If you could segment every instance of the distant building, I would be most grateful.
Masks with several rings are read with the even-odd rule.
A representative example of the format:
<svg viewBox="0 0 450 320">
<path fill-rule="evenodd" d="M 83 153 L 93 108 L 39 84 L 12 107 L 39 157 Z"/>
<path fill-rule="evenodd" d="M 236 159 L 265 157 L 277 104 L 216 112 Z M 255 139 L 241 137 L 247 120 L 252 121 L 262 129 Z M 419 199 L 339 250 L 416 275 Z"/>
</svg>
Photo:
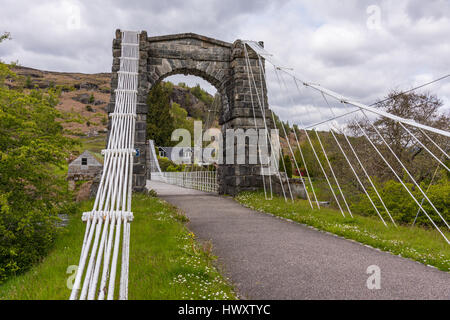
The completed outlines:
<svg viewBox="0 0 450 320">
<path fill-rule="evenodd" d="M 188 163 L 192 163 L 194 160 L 194 148 L 190 147 L 168 147 L 158 146 L 158 157 L 165 157 L 175 162 L 179 162 Z M 212 156 L 215 150 L 214 148 L 203 148 L 202 150 L 203 154 L 208 154 Z M 210 164 L 208 163 L 202 163 L 205 164 Z"/>
<path fill-rule="evenodd" d="M 90 152 L 86 150 L 77 158 L 70 163 L 68 167 L 68 172 L 67 179 L 76 181 L 79 180 L 90 180 L 94 178 L 98 174 L 102 171 L 103 166 Z"/>
</svg>

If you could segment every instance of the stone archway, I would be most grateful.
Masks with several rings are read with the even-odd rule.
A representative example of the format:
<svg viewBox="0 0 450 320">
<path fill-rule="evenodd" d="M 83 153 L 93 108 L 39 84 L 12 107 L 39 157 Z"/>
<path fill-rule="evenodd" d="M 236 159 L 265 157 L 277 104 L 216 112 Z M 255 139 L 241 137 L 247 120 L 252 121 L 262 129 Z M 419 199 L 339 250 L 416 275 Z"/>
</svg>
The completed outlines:
<svg viewBox="0 0 450 320">
<path fill-rule="evenodd" d="M 251 102 L 251 96 L 242 41 L 238 40 L 232 43 L 222 41 L 191 33 L 149 37 L 144 30 L 140 35 L 140 44 L 138 96 L 135 141 L 135 146 L 140 150 L 140 154 L 134 158 L 133 183 L 135 191 L 143 190 L 146 181 L 146 117 L 148 108 L 146 104 L 146 100 L 149 90 L 158 82 L 171 75 L 178 74 L 193 75 L 201 77 L 213 85 L 221 95 L 222 105 L 222 111 L 219 117 L 219 123 L 224 133 L 228 129 L 255 129 L 255 117 L 258 128 L 264 128 L 263 121 L 259 108 L 253 113 Z M 233 195 L 244 190 L 254 190 L 262 187 L 262 178 L 260 174 L 260 166 L 247 162 L 243 164 L 220 164 L 218 171 L 219 193 Z M 114 91 L 117 87 L 117 72 L 120 66 L 121 42 L 121 35 L 120 30 L 116 30 L 116 37 L 113 41 L 113 61 L 111 87 L 111 100 L 108 111 L 112 112 L 115 100 Z M 261 74 L 256 54 L 248 48 L 251 67 L 254 74 Z M 270 125 L 270 111 L 266 111 L 267 120 Z M 257 80 L 256 86 L 261 86 L 261 82 Z M 256 101 L 256 92 L 252 97 Z M 264 98 L 267 106 L 267 94 Z M 226 148 L 223 149 L 225 159 Z"/>
</svg>

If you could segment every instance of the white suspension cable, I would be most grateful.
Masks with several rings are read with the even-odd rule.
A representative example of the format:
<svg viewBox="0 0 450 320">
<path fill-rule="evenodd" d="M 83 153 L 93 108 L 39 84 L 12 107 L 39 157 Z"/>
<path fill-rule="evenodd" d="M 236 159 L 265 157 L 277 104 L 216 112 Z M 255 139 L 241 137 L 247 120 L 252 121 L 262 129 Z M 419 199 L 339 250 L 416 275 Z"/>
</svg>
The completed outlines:
<svg viewBox="0 0 450 320">
<path fill-rule="evenodd" d="M 339 202 L 331 183 L 330 182 L 327 174 L 324 168 L 323 167 L 319 157 L 309 136 L 308 132 L 304 127 L 303 121 L 300 118 L 300 122 L 309 143 L 312 149 L 314 155 L 316 159 L 327 182 L 331 192 L 340 210 L 340 211 L 344 218 L 345 216 L 344 212 Z M 296 86 L 298 93 L 300 94 L 301 92 L 297 82 L 295 78 L 294 77 L 294 82 Z"/>
<path fill-rule="evenodd" d="M 429 153 L 433 158 L 437 160 L 439 164 L 440 164 L 448 171 L 450 171 L 450 169 L 435 155 L 415 136 L 417 135 L 415 135 L 402 124 L 404 123 L 399 122 L 400 126 L 410 135 L 415 139 L 417 143 Z"/>
<path fill-rule="evenodd" d="M 287 201 L 286 193 L 284 187 L 284 186 L 279 169 L 279 165 L 276 160 L 275 149 L 273 145 L 269 130 L 267 124 L 265 114 L 265 105 L 261 101 L 259 95 L 257 95 L 258 105 L 260 106 L 260 110 L 262 115 L 265 128 L 265 132 L 269 141 L 271 149 L 271 157 L 275 167 L 276 173 L 280 181 L 280 184 L 285 201 Z M 256 88 L 255 78 L 253 74 L 253 72 L 251 68 L 249 68 L 252 80 L 255 88 Z M 247 50 L 245 44 L 244 46 L 244 50 L 246 54 L 246 59 L 249 65 L 250 65 L 250 63 Z M 271 176 L 269 176 L 269 180 L 271 184 Z M 265 179 L 265 176 L 263 176 L 263 179 Z M 274 122 L 274 127 L 275 125 L 275 120 Z M 272 117 L 274 120 L 273 116 L 273 112 Z M 292 198 L 292 194 L 291 192 L 291 196 Z M 270 164 L 269 167 L 270 169 Z"/>
<path fill-rule="evenodd" d="M 297 134 L 295 129 L 294 127 L 294 132 L 297 145 L 299 151 L 301 155 L 302 160 L 305 166 L 305 168 L 308 178 L 311 187 L 316 203 L 317 206 L 320 210 L 320 205 L 318 200 L 313 186 L 311 177 L 310 177 L 306 162 L 304 158 L 304 156 L 300 146 Z M 261 68 L 261 58 L 259 54 L 258 56 L 259 62 Z M 304 130 L 306 135 L 308 136 L 308 140 L 309 140 L 309 136 L 306 130 Z M 266 81 L 266 78 L 264 73 L 264 81 Z M 307 195 L 309 199 L 309 196 L 307 190 L 306 191 Z M 287 87 L 285 83 L 284 84 L 287 91 Z M 311 147 L 314 148 L 312 144 L 311 143 Z M 304 185 L 306 190 L 306 185 L 304 183 Z M 303 184 L 304 180 L 302 176 Z M 298 166 L 297 169 L 298 171 Z M 299 173 L 300 175 L 300 170 Z"/>
<path fill-rule="evenodd" d="M 430 204 L 434 210 L 439 216 L 449 229 L 450 229 L 450 227 L 446 220 L 442 217 L 441 213 L 437 209 L 425 193 L 409 171 L 401 161 L 389 145 L 385 140 L 378 130 L 370 121 L 370 120 L 365 113 L 364 110 L 360 110 L 366 117 L 368 119 L 371 126 L 387 147 L 389 151 L 393 154 L 395 159 L 398 161 L 402 168 L 403 168 L 414 184 L 420 191 L 424 196 L 426 199 Z"/>
<path fill-rule="evenodd" d="M 438 231 L 448 244 L 450 244 L 450 242 L 443 232 L 440 229 L 428 214 L 421 204 L 418 201 L 408 188 L 403 181 L 385 158 L 372 141 L 367 135 L 363 128 L 360 126 L 358 122 L 356 122 L 357 125 L 365 137 L 371 145 L 393 173 L 397 179 L 408 193 L 414 201 L 424 213 L 433 225 Z"/>
<path fill-rule="evenodd" d="M 130 222 L 133 218 L 131 211 L 132 177 L 134 150 L 134 142 L 137 94 L 139 55 L 139 33 L 128 31 L 121 32 L 122 37 L 120 67 L 118 74 L 118 86 L 115 92 L 115 109 L 111 115 L 111 128 L 107 148 L 103 153 L 105 157 L 102 175 L 92 211 L 83 214 L 83 220 L 87 221 L 86 229 L 81 252 L 79 265 L 70 299 L 94 299 L 98 294 L 98 299 L 104 299 L 105 295 L 110 299 L 116 297 L 114 293 L 118 254 L 120 246 L 122 252 L 120 284 L 119 289 L 119 299 L 127 299 L 128 291 L 129 248 Z M 120 237 L 123 222 L 123 238 L 120 244 Z M 101 279 L 99 279 L 100 271 L 103 269 Z"/>
<path fill-rule="evenodd" d="M 422 131 L 424 130 L 450 138 L 450 132 L 443 130 L 420 124 L 410 119 L 405 119 L 363 104 L 351 100 L 328 89 L 324 88 L 319 85 L 310 83 L 299 79 L 294 75 L 288 72 L 283 68 L 280 67 L 261 45 L 253 41 L 244 41 L 260 56 L 264 56 L 266 60 L 273 64 L 276 70 L 280 70 L 293 77 L 299 91 L 299 88 L 296 80 L 301 81 L 304 86 L 312 88 L 318 91 L 323 95 L 327 95 L 341 102 L 346 107 L 350 105 L 357 107 L 369 121 L 372 127 L 380 138 L 403 168 L 416 186 L 427 200 L 448 228 L 450 228 L 448 224 L 434 205 L 426 195 L 409 172 L 378 131 L 370 121 L 365 111 L 386 117 L 397 122 L 401 123 L 402 127 L 413 137 L 412 133 L 403 125 L 410 125 L 419 129 L 442 153 L 448 157 L 447 153 L 441 148 L 427 135 Z M 365 132 L 363 128 L 357 123 L 359 128 L 365 137 L 383 160 L 415 202 L 424 213 L 438 231 L 448 243 L 450 243 L 448 239 L 431 218 L 426 211 L 411 192 Z M 442 165 L 448 170 L 448 167 L 427 148 L 415 135 L 414 139 L 436 159 Z M 356 112 L 356 110 L 351 110 L 346 113 L 338 117 L 334 116 L 334 119 Z M 356 157 L 357 155 L 345 134 L 344 135 Z M 311 145 L 312 145 L 304 125 L 303 128 Z M 313 152 L 317 160 L 319 160 L 317 154 L 313 147 Z M 357 158 L 366 175 L 368 176 L 358 157 Z M 320 123 L 325 123 L 332 120 L 325 120 Z M 325 173 L 329 186 L 331 187 L 328 178 Z M 374 189 L 381 200 L 378 191 Z M 368 181 L 373 184 L 369 176 Z M 385 207 L 386 212 L 388 212 L 387 208 Z M 318 135 L 315 129 L 316 135 Z"/>
<path fill-rule="evenodd" d="M 259 73 L 261 86 L 261 91 L 260 89 L 261 96 L 262 106 L 260 106 L 260 110 L 262 114 L 264 126 L 266 134 L 265 141 L 266 147 L 267 145 L 267 138 L 270 139 L 270 133 L 267 126 L 266 117 L 266 107 L 265 102 L 266 98 L 264 93 L 265 75 L 265 67 L 262 63 L 261 58 L 258 54 Z M 272 200 L 273 198 L 272 182 L 271 175 L 272 177 L 271 170 L 270 162 L 270 158 L 269 156 L 267 170 L 268 168 L 268 176 L 270 177 L 269 182 L 270 193 L 271 195 L 269 199 L 267 200 Z M 273 161 L 276 161 L 275 157 Z M 265 176 L 262 178 L 265 179 Z M 247 55 L 248 57 L 248 52 Z"/>
<path fill-rule="evenodd" d="M 353 216 L 345 198 L 345 197 L 338 181 L 334 171 L 332 167 L 327 154 L 319 136 L 318 132 L 314 129 L 313 131 L 314 131 L 316 135 L 320 145 L 325 158 L 332 174 L 332 176 L 333 176 L 339 191 L 344 202 L 351 217 L 353 217 Z M 338 202 L 338 206 L 340 207 L 340 205 Z"/>
<path fill-rule="evenodd" d="M 349 104 L 365 110 L 370 112 L 376 114 L 389 118 L 393 120 L 432 132 L 448 137 L 450 137 L 450 132 L 428 126 L 418 123 L 411 119 L 405 119 L 400 117 L 367 105 L 357 102 L 353 101 L 348 98 L 330 90 L 320 86 L 300 79 L 291 73 L 287 72 L 285 68 L 280 68 L 271 55 L 268 55 L 267 51 L 258 43 L 254 41 L 246 41 L 247 44 L 258 54 L 264 55 L 266 60 L 268 61 L 280 70 L 290 75 L 300 81 L 306 86 L 310 87 L 331 97 L 343 103 Z"/>
<path fill-rule="evenodd" d="M 364 185 L 360 179 L 351 163 L 343 149 L 334 133 L 334 132 L 329 123 L 328 124 L 330 131 L 334 138 L 338 146 L 345 158 L 359 183 L 375 210 L 385 226 L 388 227 L 378 209 L 372 200 Z M 347 136 L 343 130 L 341 130 L 335 126 L 341 133 L 345 138 L 357 160 L 362 169 L 382 204 L 386 212 L 394 225 L 397 226 L 394 220 L 385 204 L 378 191 L 376 187 L 373 183 L 357 154 L 350 142 Z M 332 115 L 335 116 L 335 115 L 327 99 L 323 93 L 322 96 Z"/>
<path fill-rule="evenodd" d="M 251 102 L 253 115 L 255 131 L 256 134 L 258 134 L 258 128 L 256 118 L 256 114 L 254 106 L 253 94 L 252 89 L 252 83 L 250 77 L 250 69 L 248 53 L 246 48 L 244 44 L 247 70 L 247 74 L 249 85 Z M 266 201 L 268 199 L 267 194 L 265 179 L 265 175 L 262 175 L 263 171 L 263 161 L 262 157 L 260 144 L 258 142 L 258 147 L 257 145 L 258 150 L 260 165 L 261 174 L 263 183 L 263 184 L 264 193 Z M 256 93 L 258 96 L 258 91 L 256 87 L 255 88 Z M 258 137 L 259 139 L 259 134 Z"/>
<path fill-rule="evenodd" d="M 306 195 L 307 195 L 307 199 L 311 207 L 312 210 L 313 208 L 312 202 L 308 193 L 306 189 L 306 185 L 304 180 L 302 176 L 301 175 L 295 155 L 293 151 L 289 140 L 290 140 L 287 136 L 287 134 L 283 124 L 282 125 L 283 129 L 288 145 L 291 155 L 294 160 L 295 165 L 297 170 L 298 171 L 302 182 L 305 187 Z M 281 86 L 281 82 L 283 82 L 285 88 L 287 91 L 287 87 L 285 82 L 280 80 L 280 78 L 276 69 L 275 68 L 275 73 L 277 77 L 278 82 L 280 86 L 280 89 L 282 89 Z M 290 94 L 289 97 L 291 97 Z M 317 199 L 316 200 L 318 203 Z"/>
<path fill-rule="evenodd" d="M 418 130 L 431 142 L 435 145 L 435 147 L 439 149 L 448 160 L 450 157 L 447 153 L 446 151 L 445 151 L 432 139 L 421 129 Z"/>
<path fill-rule="evenodd" d="M 432 184 L 439 169 L 439 164 L 438 164 L 435 170 L 431 180 L 427 188 L 426 192 L 427 194 L 429 190 L 432 185 Z M 420 212 L 420 207 L 417 212 L 414 220 L 412 224 L 412 226 L 414 226 L 418 217 L 418 216 Z M 422 206 L 425 199 L 423 198 L 422 197 L 421 204 Z"/>
</svg>

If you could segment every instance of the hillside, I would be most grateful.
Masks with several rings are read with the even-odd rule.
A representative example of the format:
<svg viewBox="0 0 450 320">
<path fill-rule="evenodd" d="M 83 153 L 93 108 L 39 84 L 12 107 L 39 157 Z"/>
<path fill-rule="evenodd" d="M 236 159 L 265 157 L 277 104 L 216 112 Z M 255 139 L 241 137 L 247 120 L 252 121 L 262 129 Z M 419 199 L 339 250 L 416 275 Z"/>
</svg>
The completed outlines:
<svg viewBox="0 0 450 320">
<path fill-rule="evenodd" d="M 12 82 L 8 85 L 13 87 L 21 85 L 27 88 L 35 88 L 45 89 L 53 87 L 62 89 L 57 109 L 72 114 L 76 121 L 68 122 L 63 122 L 63 126 L 73 136 L 91 138 L 87 143 L 86 147 L 99 156 L 99 151 L 103 148 L 107 125 L 107 114 L 106 109 L 110 99 L 110 85 L 111 73 L 101 73 L 91 74 L 45 71 L 16 65 L 12 70 L 20 77 L 19 81 Z M 188 117 L 202 120 L 205 126 L 218 126 L 219 107 L 220 101 L 214 97 L 198 87 L 191 88 L 182 83 L 178 85 L 172 85 L 170 92 L 170 102 L 178 104 L 187 111 Z M 280 141 L 285 154 L 289 154 L 289 149 L 285 139 L 281 137 Z M 290 140 L 292 146 L 296 145 L 295 137 L 291 131 Z M 298 137 L 301 143 L 304 139 L 303 134 Z M 94 142 L 95 148 L 90 147 Z M 280 130 L 281 136 L 283 136 L 282 130 Z"/>
<path fill-rule="evenodd" d="M 8 84 L 12 87 L 16 87 L 21 85 L 27 88 L 32 88 L 37 87 L 43 89 L 51 88 L 52 87 L 61 89 L 60 101 L 57 108 L 62 111 L 71 113 L 77 120 L 76 122 L 63 122 L 63 126 L 74 136 L 94 137 L 106 133 L 107 121 L 107 114 L 106 109 L 110 99 L 110 92 L 111 88 L 110 84 L 111 74 L 107 73 L 86 74 L 80 73 L 73 73 L 46 71 L 20 66 L 14 66 L 13 71 L 21 78 Z M 211 111 L 208 118 L 208 111 L 215 98 L 201 89 L 200 97 L 195 88 L 190 88 L 181 83 L 181 86 L 174 85 L 170 95 L 170 101 L 178 104 L 187 111 L 189 117 L 201 119 L 205 122 L 211 117 Z M 217 118 L 218 111 L 215 118 Z"/>
</svg>

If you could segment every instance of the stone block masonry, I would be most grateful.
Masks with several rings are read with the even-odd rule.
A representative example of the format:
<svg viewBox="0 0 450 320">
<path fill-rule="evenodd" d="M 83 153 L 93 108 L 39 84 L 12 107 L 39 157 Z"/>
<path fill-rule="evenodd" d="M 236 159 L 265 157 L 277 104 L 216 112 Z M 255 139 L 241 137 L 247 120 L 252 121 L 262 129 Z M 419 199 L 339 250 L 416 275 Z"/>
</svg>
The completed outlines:
<svg viewBox="0 0 450 320">
<path fill-rule="evenodd" d="M 204 79 L 213 85 L 221 96 L 222 106 L 219 121 L 223 133 L 228 129 L 244 129 L 255 128 L 254 114 L 251 102 L 252 96 L 255 103 L 255 116 L 257 120 L 257 129 L 263 129 L 262 114 L 257 103 L 258 93 L 250 91 L 250 84 L 247 72 L 243 41 L 237 40 L 233 43 L 226 42 L 191 33 L 149 37 L 146 31 L 142 31 L 140 37 L 139 74 L 135 146 L 139 151 L 134 160 L 133 177 L 133 183 L 134 191 L 144 191 L 149 163 L 147 159 L 146 134 L 146 118 L 148 110 L 146 103 L 147 96 L 152 87 L 167 77 L 175 74 L 194 75 Z M 219 165 L 218 174 L 219 193 L 234 195 L 241 191 L 248 190 L 255 190 L 262 187 L 262 180 L 260 174 L 260 165 L 247 162 L 243 164 L 227 164 Z M 116 30 L 116 35 L 112 45 L 113 61 L 111 83 L 111 99 L 108 108 L 108 112 L 114 111 L 115 95 L 114 91 L 117 87 L 117 72 L 120 66 L 120 55 L 121 37 L 120 30 Z M 263 87 L 265 112 L 269 128 L 273 128 L 267 101 L 266 84 L 259 79 L 255 82 L 258 88 Z M 257 54 L 248 48 L 250 63 L 254 75 L 260 75 L 260 70 Z M 227 152 L 224 147 L 224 160 Z"/>
</svg>

